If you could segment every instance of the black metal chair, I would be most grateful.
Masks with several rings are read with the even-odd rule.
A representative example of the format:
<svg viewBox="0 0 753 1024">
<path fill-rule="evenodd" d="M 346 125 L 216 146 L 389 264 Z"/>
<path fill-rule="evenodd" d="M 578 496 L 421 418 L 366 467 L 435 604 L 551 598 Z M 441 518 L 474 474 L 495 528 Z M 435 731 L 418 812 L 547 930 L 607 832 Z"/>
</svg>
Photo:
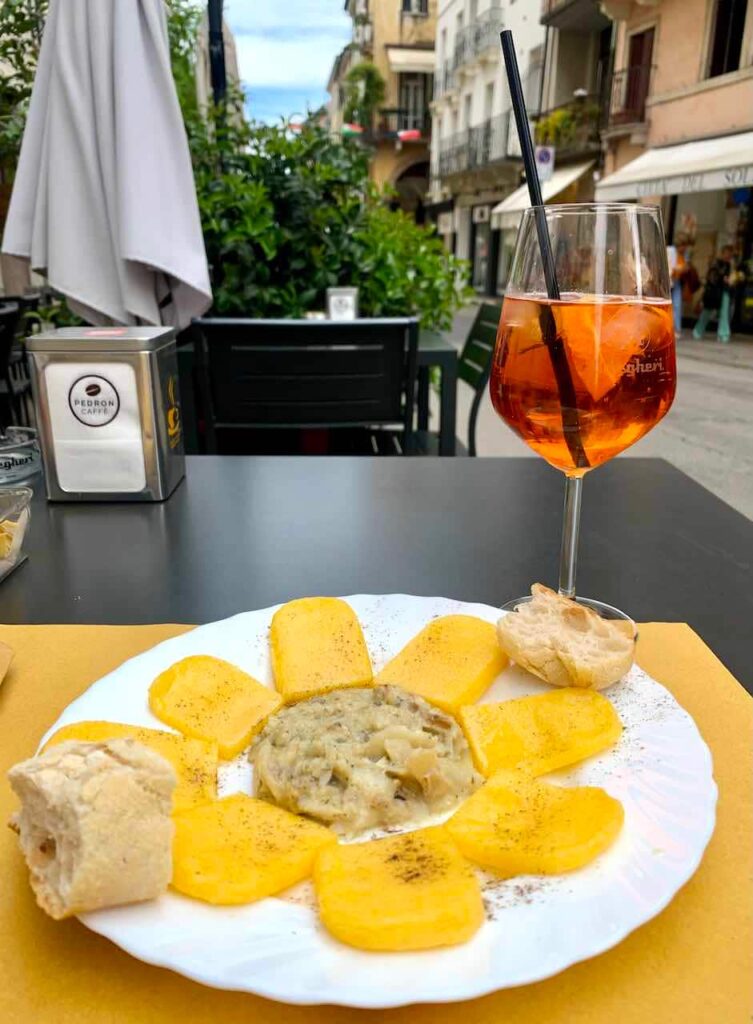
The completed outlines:
<svg viewBox="0 0 753 1024">
<path fill-rule="evenodd" d="M 18 302 L 1 302 L 0 307 L 0 415 L 3 427 L 11 424 L 30 425 L 31 384 L 25 365 L 25 360 L 18 358 L 15 346 L 17 329 L 21 314 Z"/>
<path fill-rule="evenodd" d="M 501 311 L 501 306 L 494 303 L 484 303 L 479 306 L 477 314 L 466 338 L 458 363 L 458 377 L 470 386 L 474 392 L 468 423 L 467 448 L 458 441 L 456 448 L 456 454 L 475 457 L 477 453 L 476 444 L 476 428 L 478 413 L 490 375 L 492 358 Z M 416 447 L 419 454 L 434 455 L 438 454 L 438 440 L 436 434 L 425 431 L 419 431 L 416 436 Z"/>
<path fill-rule="evenodd" d="M 206 318 L 193 321 L 197 333 L 196 360 L 201 387 L 201 416 L 204 420 L 207 452 L 244 452 L 243 433 L 274 430 L 300 432 L 321 430 L 357 433 L 364 439 L 364 452 L 401 454 L 412 449 L 414 401 L 419 322 L 414 318 L 359 319 L 348 321 L 227 319 Z M 258 432 L 253 450 L 258 450 Z"/>
</svg>

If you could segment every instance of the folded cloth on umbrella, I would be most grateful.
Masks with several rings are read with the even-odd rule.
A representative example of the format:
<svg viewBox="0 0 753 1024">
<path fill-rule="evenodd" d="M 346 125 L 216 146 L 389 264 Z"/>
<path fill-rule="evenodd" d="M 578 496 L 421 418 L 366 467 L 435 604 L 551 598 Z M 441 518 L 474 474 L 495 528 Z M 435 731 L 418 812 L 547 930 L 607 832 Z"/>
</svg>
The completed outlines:
<svg viewBox="0 0 753 1024">
<path fill-rule="evenodd" d="M 211 305 L 211 290 L 186 134 L 171 72 L 165 12 L 162 0 L 51 0 L 2 247 L 2 251 L 29 259 L 33 268 L 45 273 L 51 286 L 66 296 L 72 309 L 92 323 L 173 324 L 181 329 Z"/>
</svg>

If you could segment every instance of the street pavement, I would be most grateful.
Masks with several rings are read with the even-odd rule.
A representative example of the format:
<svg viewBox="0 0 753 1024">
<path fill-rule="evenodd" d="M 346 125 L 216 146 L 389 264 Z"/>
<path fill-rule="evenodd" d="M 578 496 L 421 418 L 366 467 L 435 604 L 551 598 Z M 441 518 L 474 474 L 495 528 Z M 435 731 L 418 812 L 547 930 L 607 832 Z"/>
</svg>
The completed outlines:
<svg viewBox="0 0 753 1024">
<path fill-rule="evenodd" d="M 736 336 L 726 346 L 711 339 L 697 343 L 687 333 L 678 343 L 678 390 L 672 409 L 657 427 L 620 457 L 663 457 L 749 518 L 753 520 L 753 337 Z M 477 427 L 478 456 L 537 456 L 496 416 L 487 392 L 481 406 Z M 468 418 L 472 397 L 472 390 L 462 380 L 458 385 L 458 437 L 466 443 Z M 475 304 L 457 315 L 448 336 L 460 349 L 476 311 Z"/>
</svg>

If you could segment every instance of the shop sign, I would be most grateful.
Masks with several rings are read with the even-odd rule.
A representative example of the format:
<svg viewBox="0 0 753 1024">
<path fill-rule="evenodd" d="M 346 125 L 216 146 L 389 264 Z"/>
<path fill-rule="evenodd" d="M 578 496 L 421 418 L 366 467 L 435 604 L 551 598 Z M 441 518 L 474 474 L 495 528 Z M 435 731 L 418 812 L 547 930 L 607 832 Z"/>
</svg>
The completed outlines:
<svg viewBox="0 0 753 1024">
<path fill-rule="evenodd" d="M 659 195 L 668 195 L 731 189 L 753 184 L 753 163 L 743 166 L 707 172 L 698 172 L 679 176 L 665 177 L 636 182 L 634 187 L 636 197 Z"/>
<path fill-rule="evenodd" d="M 453 220 L 453 215 L 452 211 L 446 211 L 439 213 L 437 220 L 437 232 L 442 235 L 452 234 L 454 229 Z"/>
<path fill-rule="evenodd" d="M 481 224 L 488 223 L 490 218 L 490 205 L 475 206 L 472 211 L 472 219 L 474 224 Z"/>
</svg>

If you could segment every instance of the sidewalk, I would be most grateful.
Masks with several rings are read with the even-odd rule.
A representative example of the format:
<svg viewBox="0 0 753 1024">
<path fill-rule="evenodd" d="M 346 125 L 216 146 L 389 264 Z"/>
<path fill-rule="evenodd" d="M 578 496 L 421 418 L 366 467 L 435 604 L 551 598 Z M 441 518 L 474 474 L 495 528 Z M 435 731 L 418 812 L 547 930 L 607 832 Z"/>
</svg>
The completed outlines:
<svg viewBox="0 0 753 1024">
<path fill-rule="evenodd" d="M 742 367 L 753 370 L 753 335 L 733 334 L 729 343 L 720 343 L 711 335 L 707 335 L 703 341 L 695 341 L 690 331 L 684 331 L 682 338 L 678 340 L 677 347 L 678 355 L 690 359 L 694 359 L 719 365 Z"/>
</svg>

